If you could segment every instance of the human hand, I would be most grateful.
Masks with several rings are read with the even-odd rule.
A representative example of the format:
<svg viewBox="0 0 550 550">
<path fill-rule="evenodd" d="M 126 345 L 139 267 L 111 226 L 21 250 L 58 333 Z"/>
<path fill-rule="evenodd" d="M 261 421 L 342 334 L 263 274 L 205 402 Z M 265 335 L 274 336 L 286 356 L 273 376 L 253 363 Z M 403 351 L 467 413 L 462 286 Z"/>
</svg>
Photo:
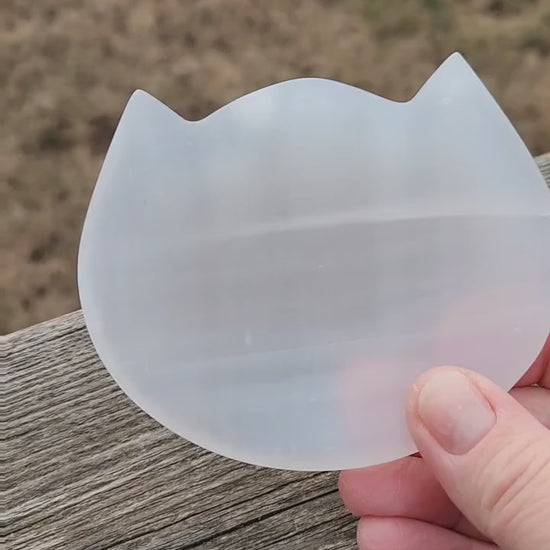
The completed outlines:
<svg viewBox="0 0 550 550">
<path fill-rule="evenodd" d="M 550 336 L 544 349 L 534 364 L 509 394 L 482 376 L 463 369 L 443 367 L 432 370 L 420 377 L 411 390 L 407 407 L 408 426 L 421 454 L 361 470 L 345 471 L 340 474 L 340 491 L 344 502 L 351 512 L 361 517 L 358 528 L 359 550 L 495 550 L 550 550 Z"/>
</svg>

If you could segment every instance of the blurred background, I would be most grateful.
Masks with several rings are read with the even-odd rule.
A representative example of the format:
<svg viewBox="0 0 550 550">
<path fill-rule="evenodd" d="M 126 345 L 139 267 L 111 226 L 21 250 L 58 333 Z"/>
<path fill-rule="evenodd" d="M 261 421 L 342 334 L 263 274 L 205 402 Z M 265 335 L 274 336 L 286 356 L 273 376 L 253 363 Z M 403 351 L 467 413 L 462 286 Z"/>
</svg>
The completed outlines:
<svg viewBox="0 0 550 550">
<path fill-rule="evenodd" d="M 447 55 L 457 49 L 466 56 L 517 128 L 533 155 L 550 150 L 550 4 L 549 0 L 241 0 L 1 0 L 0 5 L 0 89 L 2 120 L 0 134 L 0 333 L 6 333 L 78 308 L 75 265 L 81 226 L 99 168 L 124 105 L 134 88 L 144 88 L 188 119 L 199 119 L 244 93 L 274 82 L 300 76 L 320 76 L 340 80 L 396 100 L 408 100 Z"/>
</svg>

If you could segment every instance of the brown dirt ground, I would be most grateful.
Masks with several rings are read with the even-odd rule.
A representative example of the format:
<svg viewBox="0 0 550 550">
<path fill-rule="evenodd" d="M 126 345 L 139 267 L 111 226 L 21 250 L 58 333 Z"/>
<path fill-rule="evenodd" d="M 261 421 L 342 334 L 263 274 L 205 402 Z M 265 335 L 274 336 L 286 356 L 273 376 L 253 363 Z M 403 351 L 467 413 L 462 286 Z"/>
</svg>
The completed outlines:
<svg viewBox="0 0 550 550">
<path fill-rule="evenodd" d="M 78 307 L 75 279 L 75 262 L 81 225 L 98 170 L 118 118 L 130 93 L 136 88 L 144 88 L 188 118 L 200 118 L 247 91 L 288 78 L 313 75 L 338 79 L 395 99 L 408 99 L 446 55 L 455 50 L 464 52 L 521 133 L 533 155 L 550 149 L 550 4 L 543 0 L 270 0 L 3 0 L 0 7 L 0 100 L 2 108 L 2 130 L 0 134 L 0 334 L 61 314 Z"/>
</svg>

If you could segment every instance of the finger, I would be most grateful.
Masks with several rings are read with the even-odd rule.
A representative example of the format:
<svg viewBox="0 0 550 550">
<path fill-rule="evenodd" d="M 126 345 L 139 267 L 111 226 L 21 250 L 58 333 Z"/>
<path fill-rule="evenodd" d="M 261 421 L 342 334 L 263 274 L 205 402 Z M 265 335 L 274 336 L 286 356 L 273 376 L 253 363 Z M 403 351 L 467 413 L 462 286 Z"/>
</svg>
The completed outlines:
<svg viewBox="0 0 550 550">
<path fill-rule="evenodd" d="M 486 538 L 467 521 L 448 497 L 437 480 L 421 458 L 413 457 L 406 457 L 392 462 L 359 470 L 344 471 L 340 474 L 339 489 L 344 503 L 350 512 L 358 516 L 399 517 L 414 519 L 437 524 L 443 527 L 452 528 L 461 533 L 480 539 Z"/>
<path fill-rule="evenodd" d="M 530 386 L 528 387 L 521 387 L 511 390 L 510 394 L 520 403 L 537 419 L 547 428 L 550 428 L 550 389 L 548 389 L 536 386 Z"/>
<path fill-rule="evenodd" d="M 410 430 L 424 459 L 452 501 L 475 526 L 498 544 L 508 549 L 543 548 L 550 536 L 550 432 L 510 395 L 482 376 L 458 368 L 439 368 L 424 374 L 411 391 L 408 406 L 408 421 Z"/>
<path fill-rule="evenodd" d="M 538 364 L 542 372 L 542 374 L 538 382 L 539 385 L 548 389 L 550 389 L 550 333 L 545 345 L 535 364 Z"/>
<path fill-rule="evenodd" d="M 343 471 L 340 475 L 339 488 L 343 501 L 350 512 L 358 516 L 380 516 L 409 518 L 437 524 L 477 538 L 484 538 L 482 534 L 466 520 L 448 497 L 426 464 L 417 454 L 387 463 L 358 470 Z M 550 390 L 537 387 L 514 388 L 510 394 L 546 426 L 550 428 Z"/>
<path fill-rule="evenodd" d="M 539 384 L 546 388 L 550 388 L 550 333 L 543 348 L 533 364 L 517 383 L 516 386 L 529 386 L 535 384 Z"/>
<path fill-rule="evenodd" d="M 444 528 L 431 524 L 415 520 L 402 518 L 373 518 L 367 517 L 360 520 L 357 535 L 358 546 L 360 550 L 452 550 L 496 550 L 495 546 L 489 543 L 478 541 Z"/>
<path fill-rule="evenodd" d="M 345 471 L 340 474 L 339 483 L 340 493 L 345 504 L 352 514 L 359 516 L 392 516 L 407 517 L 428 522 L 434 522 L 447 526 L 457 522 L 461 514 L 444 492 L 440 484 L 426 466 L 422 458 L 406 457 L 389 463 L 358 470 Z"/>
</svg>

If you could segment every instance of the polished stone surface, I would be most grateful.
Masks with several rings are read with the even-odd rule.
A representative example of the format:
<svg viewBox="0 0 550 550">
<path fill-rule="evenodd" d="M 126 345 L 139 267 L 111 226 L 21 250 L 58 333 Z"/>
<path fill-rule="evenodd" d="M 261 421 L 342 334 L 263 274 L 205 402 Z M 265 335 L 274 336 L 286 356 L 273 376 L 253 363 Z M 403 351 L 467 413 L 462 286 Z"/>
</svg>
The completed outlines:
<svg viewBox="0 0 550 550">
<path fill-rule="evenodd" d="M 458 364 L 485 374 L 509 388 L 537 356 L 550 328 L 550 194 L 532 158 L 500 108 L 462 58 L 456 54 L 447 60 L 409 103 L 396 103 L 340 83 L 318 79 L 303 79 L 281 83 L 241 98 L 199 122 L 187 122 L 145 92 L 135 92 L 126 108 L 105 161 L 86 218 L 79 258 L 79 292 L 88 329 L 102 361 L 125 392 L 149 414 L 183 437 L 226 456 L 267 466 L 309 470 L 355 468 L 391 459 L 415 451 L 404 426 L 404 404 L 407 388 L 421 371 L 440 364 Z"/>
</svg>

